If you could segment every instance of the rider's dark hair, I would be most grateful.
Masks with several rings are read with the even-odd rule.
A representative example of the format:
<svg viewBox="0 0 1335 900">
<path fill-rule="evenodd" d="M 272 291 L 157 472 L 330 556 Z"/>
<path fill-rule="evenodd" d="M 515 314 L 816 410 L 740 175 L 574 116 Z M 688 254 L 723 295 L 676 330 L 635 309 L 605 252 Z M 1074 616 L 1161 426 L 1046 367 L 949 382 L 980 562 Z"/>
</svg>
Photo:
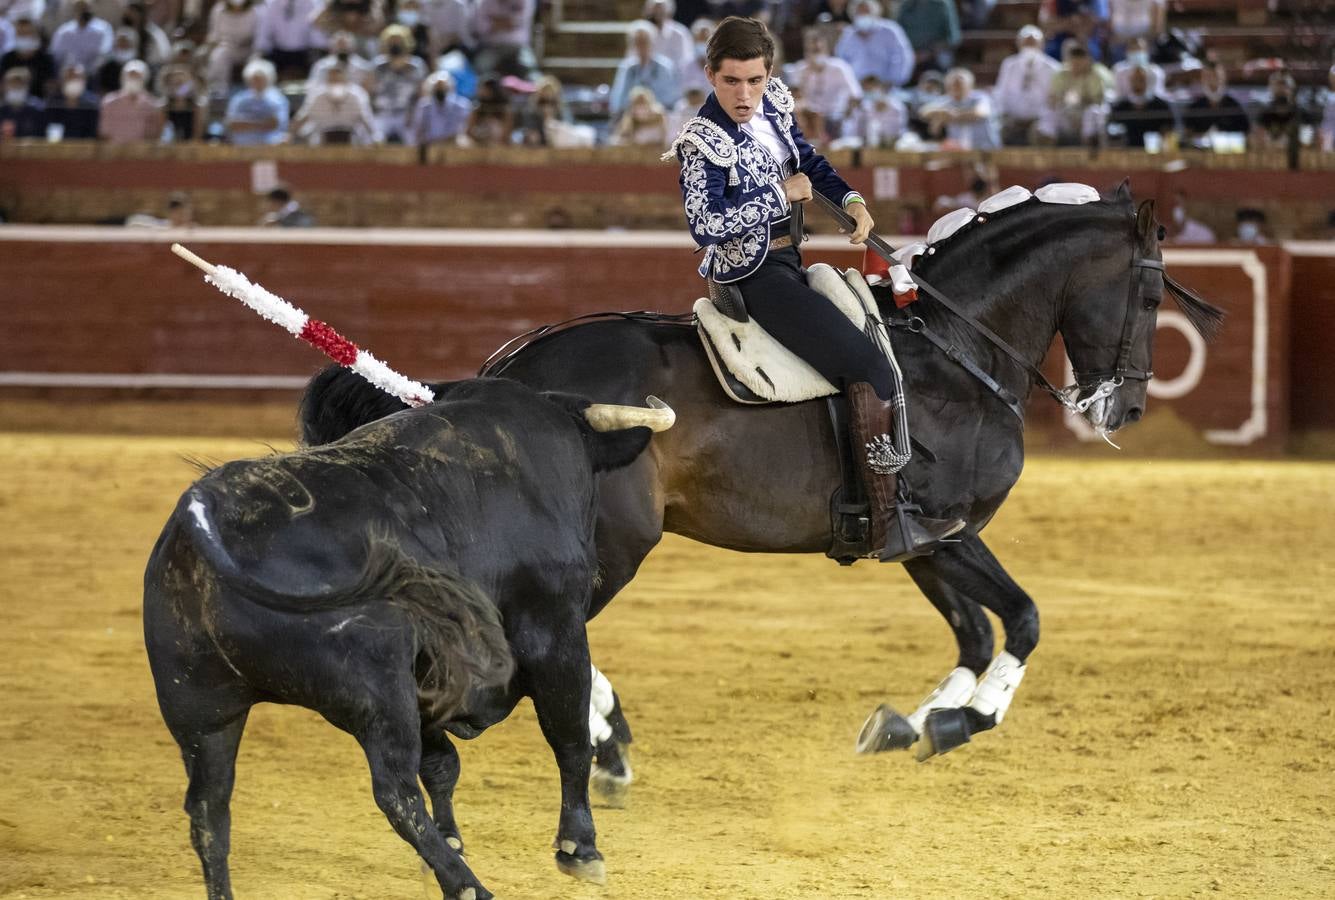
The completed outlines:
<svg viewBox="0 0 1335 900">
<path fill-rule="evenodd" d="M 772 68 L 775 54 L 775 42 L 765 24 L 753 18 L 730 16 L 720 23 L 708 42 L 706 53 L 706 61 L 710 70 L 717 72 L 725 58 L 744 61 L 762 57 L 767 71 Z"/>
</svg>

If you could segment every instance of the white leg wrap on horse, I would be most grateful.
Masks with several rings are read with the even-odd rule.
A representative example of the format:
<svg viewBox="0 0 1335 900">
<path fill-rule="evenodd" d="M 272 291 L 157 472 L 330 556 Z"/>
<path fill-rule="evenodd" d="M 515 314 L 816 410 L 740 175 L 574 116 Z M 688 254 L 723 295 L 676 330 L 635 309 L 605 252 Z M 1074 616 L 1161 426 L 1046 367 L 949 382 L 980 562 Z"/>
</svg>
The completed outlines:
<svg viewBox="0 0 1335 900">
<path fill-rule="evenodd" d="M 975 694 L 978 682 L 972 671 L 964 667 L 957 667 L 948 674 L 937 687 L 923 701 L 918 708 L 906 718 L 917 734 L 921 735 L 924 723 L 929 713 L 938 709 L 958 708 L 968 702 Z"/>
<path fill-rule="evenodd" d="M 609 680 L 595 667 L 591 665 L 592 678 L 589 721 L 591 743 L 595 746 L 612 737 L 612 729 L 606 718 L 613 710 L 615 701 L 612 687 Z"/>
<path fill-rule="evenodd" d="M 990 663 L 968 705 L 983 716 L 992 715 L 996 724 L 1001 723 L 1026 670 L 1026 666 L 1010 653 L 1003 651 Z"/>
</svg>

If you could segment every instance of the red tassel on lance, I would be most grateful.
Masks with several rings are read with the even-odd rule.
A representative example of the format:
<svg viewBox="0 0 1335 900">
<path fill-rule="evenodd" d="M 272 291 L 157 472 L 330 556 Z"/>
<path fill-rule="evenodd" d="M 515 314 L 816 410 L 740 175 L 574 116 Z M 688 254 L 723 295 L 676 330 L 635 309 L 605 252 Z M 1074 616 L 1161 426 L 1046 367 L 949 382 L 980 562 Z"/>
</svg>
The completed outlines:
<svg viewBox="0 0 1335 900">
<path fill-rule="evenodd" d="M 300 334 L 300 338 L 341 365 L 350 366 L 355 362 L 359 351 L 355 344 L 340 334 L 330 325 L 322 321 L 312 318 L 307 321 Z"/>
</svg>

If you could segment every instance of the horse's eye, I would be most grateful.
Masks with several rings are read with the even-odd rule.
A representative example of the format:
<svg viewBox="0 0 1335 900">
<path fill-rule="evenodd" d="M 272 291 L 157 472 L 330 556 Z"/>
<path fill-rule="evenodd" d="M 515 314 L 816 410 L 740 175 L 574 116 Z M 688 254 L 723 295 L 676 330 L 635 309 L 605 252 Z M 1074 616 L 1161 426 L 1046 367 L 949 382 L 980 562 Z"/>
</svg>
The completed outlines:
<svg viewBox="0 0 1335 900">
<path fill-rule="evenodd" d="M 1161 242 L 1165 240 L 1167 232 L 1164 226 L 1160 225 L 1157 232 L 1157 240 Z"/>
<path fill-rule="evenodd" d="M 1158 308 L 1161 303 L 1161 297 L 1153 297 L 1147 296 L 1142 299 L 1144 299 L 1144 308 L 1147 310 L 1153 310 Z"/>
</svg>

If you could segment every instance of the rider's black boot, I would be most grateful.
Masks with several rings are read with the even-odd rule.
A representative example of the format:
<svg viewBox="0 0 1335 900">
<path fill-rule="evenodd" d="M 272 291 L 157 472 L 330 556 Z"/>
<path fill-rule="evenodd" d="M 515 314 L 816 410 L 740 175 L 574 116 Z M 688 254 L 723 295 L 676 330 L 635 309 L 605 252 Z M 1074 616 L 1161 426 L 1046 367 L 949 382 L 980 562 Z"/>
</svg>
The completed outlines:
<svg viewBox="0 0 1335 900">
<path fill-rule="evenodd" d="M 850 385 L 847 389 L 859 471 L 870 502 L 872 546 L 880 549 L 877 555 L 880 562 L 900 562 L 933 552 L 947 538 L 963 529 L 966 523 L 960 519 L 937 519 L 924 516 L 919 506 L 896 501 L 896 475 L 889 471 L 877 448 L 889 445 L 892 422 L 891 402 L 882 400 L 870 384 L 860 382 Z"/>
</svg>

